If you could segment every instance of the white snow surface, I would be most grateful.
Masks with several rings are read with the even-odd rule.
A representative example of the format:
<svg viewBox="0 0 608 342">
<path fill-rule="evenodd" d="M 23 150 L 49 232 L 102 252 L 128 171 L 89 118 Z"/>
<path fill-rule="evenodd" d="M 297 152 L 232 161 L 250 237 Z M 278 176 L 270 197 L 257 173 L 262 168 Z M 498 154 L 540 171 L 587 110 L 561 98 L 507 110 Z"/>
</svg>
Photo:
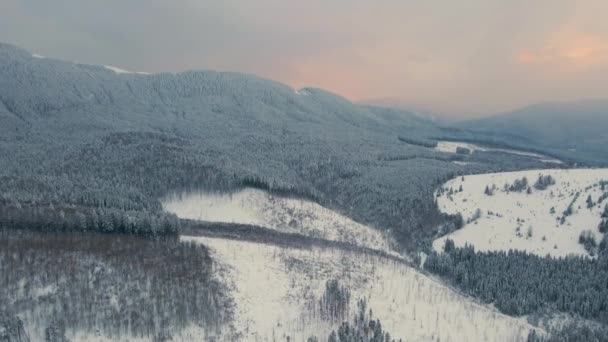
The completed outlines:
<svg viewBox="0 0 608 342">
<path fill-rule="evenodd" d="M 589 255 L 582 245 L 578 243 L 579 235 L 586 230 L 592 231 L 598 244 L 603 236 L 598 229 L 603 209 L 608 200 L 598 204 L 599 197 L 604 193 L 598 184 L 602 180 L 608 180 L 608 169 L 571 169 L 569 170 L 541 170 L 473 175 L 452 179 L 443 185 L 444 190 L 452 188 L 455 192 L 450 196 L 446 193 L 439 196 L 437 200 L 440 211 L 450 214 L 461 213 L 466 223 L 479 208 L 482 216 L 477 220 L 467 224 L 461 229 L 435 240 L 432 245 L 436 251 L 441 251 L 447 238 L 452 239 L 456 246 L 473 245 L 477 251 L 495 251 L 522 250 L 542 256 L 549 255 L 556 257 L 563 257 L 569 255 Z M 525 176 L 532 187 L 532 193 L 520 192 L 507 192 L 503 190 L 504 184 L 510 184 Z M 533 186 L 540 174 L 551 175 L 557 183 L 544 190 L 537 190 Z M 581 192 L 573 207 L 574 213 L 567 217 L 564 225 L 560 224 L 559 219 L 574 198 L 577 192 Z M 485 186 L 493 187 L 495 184 L 497 188 L 492 196 L 484 195 Z M 588 210 L 586 200 L 590 194 L 595 205 Z M 460 186 L 464 188 L 462 192 L 457 192 Z M 555 213 L 551 214 L 551 208 L 555 208 Z M 532 236 L 527 236 L 530 229 Z"/>
<path fill-rule="evenodd" d="M 293 233 L 335 241 L 347 242 L 355 245 L 390 252 L 394 244 L 388 234 L 356 222 L 349 218 L 308 200 L 282 197 L 276 196 L 262 190 L 248 188 L 232 194 L 218 193 L 196 193 L 170 197 L 161 202 L 164 210 L 175 214 L 181 218 L 213 222 L 222 222 L 254 225 L 277 230 L 282 232 Z"/>
<path fill-rule="evenodd" d="M 472 152 L 476 151 L 489 152 L 498 152 L 507 153 L 531 157 L 537 159 L 542 162 L 547 163 L 561 164 L 563 162 L 551 157 L 536 153 L 511 149 L 484 147 L 475 144 L 462 142 L 444 141 L 438 141 L 435 150 L 446 153 L 456 153 L 458 147 L 467 148 Z"/>
<path fill-rule="evenodd" d="M 131 74 L 134 72 L 126 70 L 117 67 L 104 65 L 105 68 L 114 72 L 117 74 Z"/>
<path fill-rule="evenodd" d="M 477 304 L 437 281 L 420 273 L 406 264 L 381 257 L 334 249 L 295 249 L 241 241 L 202 237 L 182 236 L 181 240 L 201 242 L 209 247 L 216 266 L 216 270 L 229 288 L 235 302 L 235 327 L 242 335 L 242 341 L 264 341 L 285 340 L 288 335 L 291 341 L 305 341 L 311 334 L 324 341 L 332 329 L 337 329 L 339 322 L 330 323 L 320 320 L 314 308 L 324 291 L 326 280 L 335 279 L 351 290 L 350 316 L 355 315 L 357 299 L 367 298 L 368 307 L 373 310 L 373 317 L 380 319 L 383 327 L 395 338 L 410 341 L 523 341 L 532 327 L 522 318 L 513 318 L 502 314 L 489 307 Z"/>
<path fill-rule="evenodd" d="M 32 57 L 35 58 L 41 59 L 45 59 L 47 57 L 40 55 L 36 54 L 32 54 Z"/>
<path fill-rule="evenodd" d="M 135 74 L 146 75 L 150 75 L 149 73 L 145 72 L 135 72 L 127 70 L 112 66 L 104 65 L 103 67 L 118 74 Z"/>
</svg>

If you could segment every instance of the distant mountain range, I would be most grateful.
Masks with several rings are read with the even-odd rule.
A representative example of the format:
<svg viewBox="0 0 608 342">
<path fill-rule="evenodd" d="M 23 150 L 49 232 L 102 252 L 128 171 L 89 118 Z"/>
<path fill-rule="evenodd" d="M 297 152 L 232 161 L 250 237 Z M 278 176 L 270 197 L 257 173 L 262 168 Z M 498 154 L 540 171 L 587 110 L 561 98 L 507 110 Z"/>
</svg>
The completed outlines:
<svg viewBox="0 0 608 342">
<path fill-rule="evenodd" d="M 571 102 L 564 102 L 542 103 L 529 106 L 510 112 L 482 119 L 465 121 L 457 123 L 455 127 L 484 134 L 498 140 L 521 146 L 530 145 L 560 154 L 579 161 L 591 161 L 599 158 L 602 162 L 608 162 L 608 108 L 608 99 L 596 99 Z"/>
</svg>

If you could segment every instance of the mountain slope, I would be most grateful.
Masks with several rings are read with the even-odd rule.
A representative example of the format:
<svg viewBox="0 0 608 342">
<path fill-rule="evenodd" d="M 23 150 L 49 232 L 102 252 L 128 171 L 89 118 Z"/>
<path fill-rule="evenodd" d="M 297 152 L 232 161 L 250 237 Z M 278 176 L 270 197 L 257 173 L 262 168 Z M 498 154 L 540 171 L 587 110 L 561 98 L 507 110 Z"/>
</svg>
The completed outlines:
<svg viewBox="0 0 608 342">
<path fill-rule="evenodd" d="M 114 71 L 105 67 L 70 63 L 47 58 L 34 57 L 28 52 L 4 43 L 0 48 L 0 138 L 0 161 L 4 167 L 0 171 L 0 203 L 29 203 L 12 207 L 20 209 L 18 216 L 32 217 L 27 208 L 53 203 L 57 206 L 103 208 L 108 216 L 123 216 L 124 211 L 162 212 L 159 197 L 184 190 L 210 190 L 233 191 L 244 186 L 252 186 L 310 198 L 380 228 L 397 227 L 402 233 L 401 241 L 410 241 L 412 229 L 421 229 L 441 218 L 432 201 L 433 186 L 459 169 L 450 159 L 429 149 L 400 142 L 397 136 L 437 131 L 433 123 L 417 120 L 415 129 L 411 128 L 411 117 L 402 112 L 388 116 L 318 89 L 307 88 L 297 91 L 279 83 L 237 73 L 199 72 L 147 75 Z M 110 225 L 109 232 L 119 229 Z"/>
<path fill-rule="evenodd" d="M 428 148 L 428 137 L 440 135 L 441 130 L 435 123 L 403 111 L 358 105 L 322 90 L 310 88 L 295 90 L 285 85 L 249 75 L 203 71 L 150 75 L 120 71 L 108 67 L 79 64 L 32 56 L 29 52 L 3 43 L 0 47 L 0 136 L 2 140 L 0 147 L 0 203 L 10 203 L 10 214 L 4 218 L 13 225 L 15 215 L 28 227 L 36 209 L 42 205 L 87 216 L 93 228 L 114 233 L 127 230 L 122 222 L 139 213 L 162 213 L 160 198 L 184 191 L 235 191 L 244 187 L 253 187 L 312 199 L 357 221 L 384 230 L 390 230 L 401 246 L 412 245 L 433 235 L 436 228 L 445 218 L 436 208 L 433 195 L 434 187 L 458 173 L 471 173 L 545 166 L 531 158 L 484 155 L 458 156 Z M 79 215 L 66 216 L 57 213 L 55 220 L 44 227 L 78 227 Z M 117 218 L 113 225 L 97 220 L 97 216 Z M 158 216 L 160 223 L 172 220 Z M 453 163 L 465 159 L 467 164 Z"/>
<path fill-rule="evenodd" d="M 536 146 L 573 159 L 585 162 L 592 162 L 596 160 L 604 163 L 608 162 L 608 153 L 605 147 L 608 141 L 605 133 L 608 129 L 608 100 L 588 100 L 573 102 L 546 103 L 529 106 L 518 110 L 493 117 L 459 123 L 457 127 L 499 136 L 504 136 L 506 140 L 516 144 Z"/>
</svg>

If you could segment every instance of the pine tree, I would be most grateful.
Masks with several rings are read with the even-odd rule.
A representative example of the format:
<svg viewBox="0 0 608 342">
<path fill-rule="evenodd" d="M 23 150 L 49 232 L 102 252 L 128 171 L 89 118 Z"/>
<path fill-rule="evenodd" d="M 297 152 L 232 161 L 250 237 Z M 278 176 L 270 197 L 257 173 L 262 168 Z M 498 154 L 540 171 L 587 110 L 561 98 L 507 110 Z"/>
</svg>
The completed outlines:
<svg viewBox="0 0 608 342">
<path fill-rule="evenodd" d="M 608 219 L 602 219 L 602 220 L 599 225 L 599 232 L 602 233 L 608 233 Z"/>
<path fill-rule="evenodd" d="M 591 195 L 589 195 L 586 201 L 587 205 L 587 208 L 592 209 L 594 205 Z"/>
</svg>

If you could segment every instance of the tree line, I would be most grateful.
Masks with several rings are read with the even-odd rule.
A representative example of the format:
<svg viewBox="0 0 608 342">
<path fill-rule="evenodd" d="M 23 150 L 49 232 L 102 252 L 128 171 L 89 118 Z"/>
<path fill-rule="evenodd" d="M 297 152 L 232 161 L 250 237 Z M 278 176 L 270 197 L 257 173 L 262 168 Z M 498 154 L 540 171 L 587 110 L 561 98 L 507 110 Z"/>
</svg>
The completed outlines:
<svg viewBox="0 0 608 342">
<path fill-rule="evenodd" d="M 597 259 L 591 259 L 583 257 L 571 257 L 563 258 L 541 257 L 521 251 L 480 252 L 468 245 L 462 248 L 456 248 L 452 240 L 446 240 L 443 253 L 432 252 L 425 261 L 424 269 L 440 276 L 456 285 L 466 293 L 476 297 L 487 303 L 491 303 L 504 313 L 517 316 L 533 313 L 541 309 L 547 308 L 574 314 L 606 324 L 608 320 L 608 252 L 605 241 Z"/>
</svg>

